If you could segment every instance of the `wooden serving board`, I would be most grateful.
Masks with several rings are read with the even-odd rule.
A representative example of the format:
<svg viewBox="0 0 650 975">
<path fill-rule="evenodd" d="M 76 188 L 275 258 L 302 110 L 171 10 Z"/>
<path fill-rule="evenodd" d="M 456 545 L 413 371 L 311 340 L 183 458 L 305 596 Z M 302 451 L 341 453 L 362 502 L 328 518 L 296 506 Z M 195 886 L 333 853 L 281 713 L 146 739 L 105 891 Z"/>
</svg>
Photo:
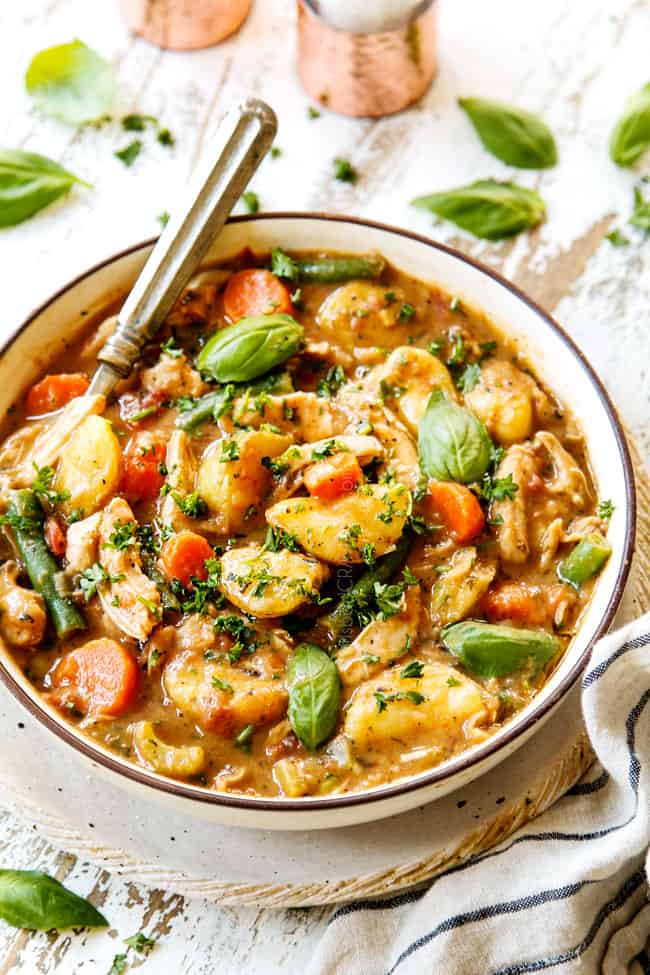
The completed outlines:
<svg viewBox="0 0 650 975">
<path fill-rule="evenodd" d="M 14 728 L 10 748 L 0 749 L 0 805 L 33 825 L 43 839 L 128 880 L 191 897 L 201 897 L 223 905 L 281 907 L 334 904 L 366 897 L 379 897 L 427 881 L 445 869 L 491 847 L 552 805 L 581 777 L 594 759 L 581 717 L 580 690 L 577 686 L 541 731 L 502 764 L 468 786 L 433 803 L 392 818 L 362 826 L 311 832 L 277 832 L 237 829 L 183 816 L 157 803 L 134 796 L 89 770 L 72 750 L 63 746 L 30 718 L 8 694 L 1 695 L 0 718 L 4 729 Z M 616 621 L 617 626 L 640 614 L 650 603 L 650 567 L 644 547 L 638 545 L 629 582 Z M 647 538 L 650 530 L 650 491 L 637 451 L 633 448 L 639 505 L 638 538 Z"/>
</svg>

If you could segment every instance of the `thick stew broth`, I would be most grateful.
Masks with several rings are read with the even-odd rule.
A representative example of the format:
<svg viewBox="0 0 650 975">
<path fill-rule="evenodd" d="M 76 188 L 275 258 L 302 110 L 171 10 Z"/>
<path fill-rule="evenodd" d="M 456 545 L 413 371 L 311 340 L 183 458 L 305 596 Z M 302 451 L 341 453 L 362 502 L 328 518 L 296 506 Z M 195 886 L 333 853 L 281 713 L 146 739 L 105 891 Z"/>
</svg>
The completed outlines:
<svg viewBox="0 0 650 975">
<path fill-rule="evenodd" d="M 571 640 L 609 547 L 605 537 L 611 506 L 596 499 L 580 429 L 533 373 L 518 352 L 478 311 L 386 264 L 381 258 L 275 252 L 272 256 L 244 253 L 228 264 L 205 270 L 189 285 L 140 363 L 109 404 L 85 393 L 101 347 L 115 326 L 115 307 L 90 322 L 83 336 L 15 406 L 0 457 L 4 533 L 0 587 L 0 628 L 6 644 L 38 691 L 87 735 L 146 768 L 214 790 L 262 796 L 308 796 L 364 790 L 432 767 L 493 735 L 539 692 Z"/>
</svg>

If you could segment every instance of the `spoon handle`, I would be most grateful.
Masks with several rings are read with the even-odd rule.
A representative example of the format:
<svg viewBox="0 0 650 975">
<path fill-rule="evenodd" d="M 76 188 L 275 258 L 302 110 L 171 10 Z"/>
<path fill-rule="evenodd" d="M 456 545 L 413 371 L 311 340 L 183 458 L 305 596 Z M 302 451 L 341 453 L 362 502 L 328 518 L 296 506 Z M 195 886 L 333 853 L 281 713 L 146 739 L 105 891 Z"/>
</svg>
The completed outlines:
<svg viewBox="0 0 650 975">
<path fill-rule="evenodd" d="M 192 274 L 200 263 L 271 145 L 277 130 L 277 119 L 272 109 L 261 100 L 249 99 L 229 111 L 221 123 L 208 153 L 197 169 L 176 212 L 167 224 L 119 313 L 117 327 L 98 355 L 100 364 L 91 382 L 90 393 L 108 395 L 118 380 L 128 376 L 144 345 L 157 331 Z"/>
</svg>

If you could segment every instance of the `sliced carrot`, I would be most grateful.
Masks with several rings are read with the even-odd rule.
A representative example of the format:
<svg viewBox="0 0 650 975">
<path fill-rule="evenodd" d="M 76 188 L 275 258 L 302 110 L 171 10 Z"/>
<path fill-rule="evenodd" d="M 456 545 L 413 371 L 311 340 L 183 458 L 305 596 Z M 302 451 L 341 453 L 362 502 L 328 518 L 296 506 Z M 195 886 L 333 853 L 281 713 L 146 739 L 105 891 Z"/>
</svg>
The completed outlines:
<svg viewBox="0 0 650 975">
<path fill-rule="evenodd" d="M 547 615 L 546 605 L 541 595 L 538 587 L 532 588 L 523 583 L 515 582 L 504 582 L 486 593 L 482 601 L 482 609 L 489 621 L 511 620 L 523 624 L 538 624 L 543 623 Z"/>
<path fill-rule="evenodd" d="M 108 638 L 100 638 L 91 641 L 65 655 L 56 668 L 53 679 L 56 688 L 67 689 L 72 693 L 68 699 L 86 713 L 116 716 L 124 714 L 133 704 L 137 695 L 139 675 L 136 661 L 126 648 L 116 641 Z"/>
<path fill-rule="evenodd" d="M 280 313 L 293 314 L 293 308 L 289 291 L 283 283 L 267 269 L 246 269 L 235 273 L 229 279 L 224 290 L 223 303 L 225 314 L 233 323 L 246 316 Z"/>
<path fill-rule="evenodd" d="M 143 431 L 134 435 L 129 441 L 124 452 L 124 470 L 122 482 L 122 491 L 130 502 L 154 500 L 159 494 L 165 480 L 164 463 L 166 452 L 166 444 L 163 438 L 147 431 Z"/>
<path fill-rule="evenodd" d="M 192 531 L 181 531 L 173 536 L 164 543 L 161 554 L 161 562 L 166 576 L 170 579 L 178 579 L 184 587 L 191 585 L 192 578 L 203 580 L 207 578 L 208 572 L 204 562 L 214 556 L 213 549 L 204 537 Z"/>
<path fill-rule="evenodd" d="M 305 471 L 304 478 L 304 483 L 310 495 L 323 500 L 333 500 L 354 490 L 363 481 L 363 474 L 359 463 L 355 455 L 351 453 L 341 453 L 314 464 Z"/>
<path fill-rule="evenodd" d="M 56 556 L 61 556 L 65 553 L 66 545 L 66 533 L 57 518 L 51 516 L 46 519 L 44 526 L 44 536 L 46 544 L 50 551 Z"/>
<path fill-rule="evenodd" d="M 425 503 L 430 520 L 443 526 L 456 542 L 463 544 L 472 540 L 483 530 L 485 523 L 485 516 L 477 497 L 466 486 L 450 481 L 429 481 Z"/>
<path fill-rule="evenodd" d="M 89 386 L 89 379 L 82 373 L 74 373 L 70 374 L 57 374 L 47 375 L 28 392 L 25 403 L 25 411 L 27 416 L 39 416 L 60 409 L 73 399 L 84 394 Z"/>
</svg>

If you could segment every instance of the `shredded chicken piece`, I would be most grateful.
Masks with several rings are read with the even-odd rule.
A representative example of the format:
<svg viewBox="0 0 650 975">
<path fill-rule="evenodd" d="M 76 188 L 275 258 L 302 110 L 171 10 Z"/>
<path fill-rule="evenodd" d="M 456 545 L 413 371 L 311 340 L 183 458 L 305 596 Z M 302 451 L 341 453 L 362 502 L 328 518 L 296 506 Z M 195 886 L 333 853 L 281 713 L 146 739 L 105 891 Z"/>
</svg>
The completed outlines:
<svg viewBox="0 0 650 975">
<path fill-rule="evenodd" d="M 19 571 L 17 563 L 11 560 L 4 563 L 0 568 L 0 629 L 4 637 L 11 645 L 24 649 L 32 648 L 41 643 L 45 633 L 47 618 L 43 597 L 34 591 L 20 586 L 17 582 Z"/>
<path fill-rule="evenodd" d="M 354 357 L 341 348 L 323 340 L 319 341 L 307 339 L 302 355 L 316 359 L 321 359 L 327 362 L 340 365 L 346 369 L 352 366 L 354 362 Z"/>
<path fill-rule="evenodd" d="M 141 387 L 148 392 L 156 395 L 162 399 L 175 399 L 181 396 L 188 396 L 197 397 L 208 391 L 208 387 L 199 374 L 189 363 L 184 355 L 174 357 L 163 354 L 158 363 L 151 367 L 142 371 L 140 378 Z"/>
<path fill-rule="evenodd" d="M 98 595 L 105 614 L 124 634 L 138 640 L 145 641 L 162 617 L 160 595 L 156 586 L 142 571 L 142 565 L 138 546 L 134 543 L 122 548 L 116 548 L 111 538 L 120 527 L 136 521 L 127 502 L 120 498 L 114 498 L 102 512 L 99 530 L 100 562 L 111 580 L 98 586 Z"/>
<path fill-rule="evenodd" d="M 538 543 L 540 551 L 539 563 L 541 571 L 546 572 L 550 567 L 560 544 L 563 540 L 564 529 L 563 524 L 563 520 L 560 516 L 551 521 L 542 533 Z"/>
<path fill-rule="evenodd" d="M 590 500 L 591 496 L 586 477 L 572 456 L 562 445 L 556 436 L 548 431 L 538 431 L 532 441 L 533 448 L 551 470 L 550 475 L 546 469 L 543 473 L 546 493 L 567 496 L 573 506 L 579 510 L 583 510 Z"/>
<path fill-rule="evenodd" d="M 404 484 L 413 492 L 417 487 L 420 477 L 420 472 L 417 446 L 407 430 L 389 409 L 385 409 L 372 417 L 373 433 L 384 446 L 386 457 L 386 466 L 392 468 L 398 481 Z"/>
<path fill-rule="evenodd" d="M 490 514 L 492 522 L 501 522 L 496 529 L 499 554 L 504 561 L 520 564 L 528 559 L 530 551 L 527 518 L 527 485 L 536 472 L 536 459 L 529 445 L 513 445 L 506 452 L 496 472 L 497 478 L 504 479 L 511 476 L 518 489 L 513 498 L 492 502 Z"/>
<path fill-rule="evenodd" d="M 576 543 L 589 534 L 594 532 L 605 533 L 607 529 L 607 523 L 596 515 L 577 517 L 571 521 L 562 534 L 561 541 L 564 543 Z"/>
<path fill-rule="evenodd" d="M 97 556 L 101 511 L 68 526 L 66 541 L 66 569 L 69 574 L 82 572 L 89 568 L 97 560 Z"/>
<path fill-rule="evenodd" d="M 337 415 L 335 407 L 331 401 L 309 392 L 295 392 L 282 395 L 263 394 L 256 397 L 243 397 L 237 400 L 231 423 L 224 418 L 222 422 L 224 429 L 234 429 L 234 423 L 244 427 L 258 427 L 264 424 L 271 424 L 301 440 L 320 440 L 331 436 L 343 428 L 344 420 Z"/>
</svg>

